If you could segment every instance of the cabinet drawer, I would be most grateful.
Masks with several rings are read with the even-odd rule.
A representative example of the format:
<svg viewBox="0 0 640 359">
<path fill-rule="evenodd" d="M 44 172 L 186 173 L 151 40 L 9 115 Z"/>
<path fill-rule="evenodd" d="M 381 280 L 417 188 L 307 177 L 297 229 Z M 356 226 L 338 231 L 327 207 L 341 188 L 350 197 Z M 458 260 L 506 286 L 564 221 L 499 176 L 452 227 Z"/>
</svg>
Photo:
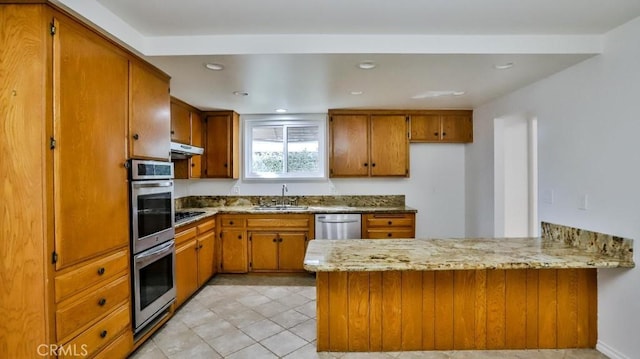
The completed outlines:
<svg viewBox="0 0 640 359">
<path fill-rule="evenodd" d="M 126 358 L 133 348 L 133 334 L 129 329 L 123 333 L 110 344 L 96 355 L 93 359 L 107 359 L 122 358 Z"/>
<path fill-rule="evenodd" d="M 222 227 L 224 227 L 241 228 L 245 226 L 245 220 L 244 218 L 232 217 L 228 216 L 224 216 L 220 218 L 220 223 Z"/>
<path fill-rule="evenodd" d="M 67 336 L 126 301 L 128 303 L 129 294 L 130 288 L 127 276 L 123 276 L 77 300 L 74 298 L 69 299 L 70 304 L 63 303 L 56 312 L 56 328 L 57 340 L 61 341 Z"/>
<path fill-rule="evenodd" d="M 308 228 L 310 223 L 309 218 L 247 218 L 247 228 L 272 228 L 276 229 L 289 228 Z"/>
<path fill-rule="evenodd" d="M 92 261 L 92 262 L 55 278 L 55 297 L 57 302 L 75 293 L 77 293 L 91 286 L 114 277 L 124 271 L 128 272 L 129 265 L 128 250 L 123 250 L 104 258 Z"/>
<path fill-rule="evenodd" d="M 92 326 L 69 342 L 64 345 L 77 348 L 84 348 L 87 352 L 87 357 L 91 356 L 100 349 L 104 347 L 108 344 L 122 331 L 130 326 L 130 306 L 129 303 L 121 306 L 102 320 Z M 74 353 L 61 353 L 58 358 L 75 358 Z"/>
<path fill-rule="evenodd" d="M 214 229 L 215 227 L 215 220 L 213 219 L 209 220 L 197 225 L 197 231 L 198 235 L 203 233 Z"/>
<path fill-rule="evenodd" d="M 192 227 L 187 229 L 186 229 L 179 231 L 181 232 L 176 232 L 175 237 L 175 242 L 176 246 L 187 241 L 192 239 L 196 237 L 197 231 L 196 227 Z"/>
<path fill-rule="evenodd" d="M 393 227 L 414 226 L 414 218 L 413 214 L 391 214 L 389 215 L 367 215 L 366 219 L 368 227 Z"/>
<path fill-rule="evenodd" d="M 370 230 L 367 231 L 367 239 L 384 239 L 405 238 L 413 238 L 415 235 L 413 229 L 409 228 L 404 229 L 396 228 L 385 230 L 382 229 Z"/>
</svg>

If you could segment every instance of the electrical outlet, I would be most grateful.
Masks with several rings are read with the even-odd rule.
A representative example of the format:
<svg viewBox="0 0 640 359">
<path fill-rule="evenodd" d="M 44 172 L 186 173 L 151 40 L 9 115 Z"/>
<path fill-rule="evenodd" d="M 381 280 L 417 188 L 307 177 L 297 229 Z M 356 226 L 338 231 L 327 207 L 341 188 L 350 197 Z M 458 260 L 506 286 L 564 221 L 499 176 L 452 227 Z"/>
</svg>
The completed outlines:
<svg viewBox="0 0 640 359">
<path fill-rule="evenodd" d="M 589 201 L 588 194 L 583 194 L 580 201 L 580 205 L 578 208 L 581 210 L 588 210 L 589 208 Z"/>
<path fill-rule="evenodd" d="M 232 193 L 237 194 L 239 194 L 239 186 L 234 186 L 232 189 Z"/>
</svg>

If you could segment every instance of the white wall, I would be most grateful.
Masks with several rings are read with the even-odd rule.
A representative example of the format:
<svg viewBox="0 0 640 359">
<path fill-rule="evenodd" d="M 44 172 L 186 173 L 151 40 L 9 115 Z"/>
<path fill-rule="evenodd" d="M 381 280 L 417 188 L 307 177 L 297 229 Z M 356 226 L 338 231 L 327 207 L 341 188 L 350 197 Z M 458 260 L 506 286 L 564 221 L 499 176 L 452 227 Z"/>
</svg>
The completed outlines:
<svg viewBox="0 0 640 359">
<path fill-rule="evenodd" d="M 467 235 L 493 235 L 493 127 L 494 119 L 508 114 L 526 112 L 534 115 L 538 118 L 539 188 L 539 216 L 540 220 L 636 239 L 636 247 L 640 245 L 640 102 L 640 17 L 607 34 L 603 54 L 585 61 L 539 82 L 475 109 L 474 114 L 474 143 L 466 147 L 466 211 Z M 614 358 L 640 358 L 640 343 L 636 334 L 640 332 L 640 269 L 620 270 L 599 270 L 598 280 L 599 328 L 599 349 Z M 589 195 L 589 205 L 587 210 L 580 209 L 582 196 Z M 553 191 L 553 202 L 548 199 Z M 635 261 L 640 260 L 636 250 Z"/>
<path fill-rule="evenodd" d="M 384 195 L 405 194 L 406 204 L 417 209 L 416 237 L 463 237 L 465 233 L 465 200 L 464 196 L 465 168 L 465 145 L 457 144 L 410 144 L 411 178 L 379 178 L 335 179 L 319 182 L 287 182 L 290 196 L 303 195 Z M 238 188 L 239 195 L 280 195 L 282 181 L 266 183 L 261 183 L 226 180 L 176 180 L 176 198 L 192 195 L 235 195 L 234 187 Z"/>
</svg>

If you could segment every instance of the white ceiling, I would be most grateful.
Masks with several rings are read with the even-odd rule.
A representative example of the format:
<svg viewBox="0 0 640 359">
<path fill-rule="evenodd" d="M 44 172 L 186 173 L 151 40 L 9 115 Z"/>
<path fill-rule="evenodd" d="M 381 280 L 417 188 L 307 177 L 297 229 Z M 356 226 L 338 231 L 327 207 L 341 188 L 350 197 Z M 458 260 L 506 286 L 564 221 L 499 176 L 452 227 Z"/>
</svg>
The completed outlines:
<svg viewBox="0 0 640 359">
<path fill-rule="evenodd" d="M 187 0 L 177 1 L 155 0 L 138 1 L 122 0 L 56 0 L 61 4 L 104 29 L 172 76 L 172 95 L 203 109 L 233 109 L 242 114 L 273 113 L 276 108 L 287 108 L 290 113 L 324 112 L 330 108 L 472 108 L 564 69 L 601 52 L 603 48 L 603 34 L 640 15 L 640 0 L 386 0 Z M 464 91 L 465 95 L 412 99 L 417 95 L 440 90 Z M 208 61 L 224 65 L 224 71 L 210 71 L 203 67 Z M 374 61 L 378 66 L 371 70 L 357 69 L 360 61 Z M 498 71 L 492 65 L 513 62 L 513 69 Z M 234 96 L 232 91 L 246 91 L 248 96 Z M 350 91 L 363 91 L 362 95 L 351 95 Z"/>
</svg>

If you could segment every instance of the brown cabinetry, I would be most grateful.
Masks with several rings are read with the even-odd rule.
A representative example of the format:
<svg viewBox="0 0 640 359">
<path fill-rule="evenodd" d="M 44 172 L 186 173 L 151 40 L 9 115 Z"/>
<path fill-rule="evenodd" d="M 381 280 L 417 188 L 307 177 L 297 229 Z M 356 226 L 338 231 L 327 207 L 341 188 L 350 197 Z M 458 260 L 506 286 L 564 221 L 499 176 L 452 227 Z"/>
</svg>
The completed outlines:
<svg viewBox="0 0 640 359">
<path fill-rule="evenodd" d="M 469 143 L 473 141 L 472 111 L 460 110 L 444 110 L 440 111 L 431 111 L 424 113 L 420 113 L 412 114 L 410 118 L 411 130 L 410 142 L 435 142 L 458 143 Z"/>
<path fill-rule="evenodd" d="M 231 178 L 235 179 L 239 178 L 239 115 L 232 111 L 216 111 L 203 113 L 205 119 L 204 165 L 203 172 L 203 177 L 212 178 Z"/>
<path fill-rule="evenodd" d="M 169 79 L 166 75 L 151 67 L 138 61 L 132 60 L 130 64 L 129 74 L 130 78 L 129 96 L 130 104 L 130 120 L 129 145 L 131 158 L 169 160 L 170 156 L 170 133 L 171 129 L 169 83 Z"/>
<path fill-rule="evenodd" d="M 0 93 L 0 149 L 5 155 L 0 163 L 0 172 L 3 176 L 2 215 L 0 219 L 3 245 L 0 250 L 3 265 L 2 282 L 5 294 L 0 302 L 0 316 L 7 318 L 0 327 L 0 357 L 35 357 L 39 345 L 48 344 L 76 348 L 86 357 L 125 356 L 132 350 L 128 190 L 126 160 L 131 157 L 169 159 L 168 77 L 105 37 L 85 26 L 47 2 L 22 2 L 0 4 L 0 31 L 3 40 L 0 52 L 3 89 Z M 167 147 L 155 152 L 153 147 L 164 140 Z M 154 136 L 155 131 L 162 131 L 162 136 Z M 131 136 L 139 133 L 137 143 Z"/>
<path fill-rule="evenodd" d="M 244 273 L 248 272 L 248 255 L 246 221 L 245 216 L 239 215 L 222 215 L 220 218 L 220 252 L 220 271 L 223 273 Z"/>
<path fill-rule="evenodd" d="M 176 305 L 178 306 L 182 304 L 215 273 L 215 218 L 207 218 L 194 223 L 181 227 L 176 230 L 176 261 L 175 265 L 176 283 Z"/>
<path fill-rule="evenodd" d="M 313 221 L 311 216 L 306 214 L 285 214 L 281 215 L 255 215 L 247 218 L 247 225 L 250 244 L 250 270 L 254 272 L 295 272 L 304 271 L 303 264 L 307 243 L 313 232 L 312 225 Z"/>
<path fill-rule="evenodd" d="M 171 141 L 187 144 L 198 147 L 203 147 L 203 122 L 201 112 L 194 107 L 178 99 L 171 97 Z M 175 178 L 180 179 L 201 178 L 202 172 L 202 155 L 196 155 L 186 159 L 181 159 L 173 160 L 174 164 L 174 172 Z"/>
<path fill-rule="evenodd" d="M 381 213 L 379 214 L 364 214 L 362 224 L 362 235 L 364 239 L 382 239 L 405 238 L 415 238 L 415 213 Z"/>
<path fill-rule="evenodd" d="M 360 112 L 348 112 L 330 111 L 330 145 L 329 167 L 331 177 L 351 177 L 398 176 L 409 177 L 408 116 L 401 114 L 383 114 Z"/>
</svg>

